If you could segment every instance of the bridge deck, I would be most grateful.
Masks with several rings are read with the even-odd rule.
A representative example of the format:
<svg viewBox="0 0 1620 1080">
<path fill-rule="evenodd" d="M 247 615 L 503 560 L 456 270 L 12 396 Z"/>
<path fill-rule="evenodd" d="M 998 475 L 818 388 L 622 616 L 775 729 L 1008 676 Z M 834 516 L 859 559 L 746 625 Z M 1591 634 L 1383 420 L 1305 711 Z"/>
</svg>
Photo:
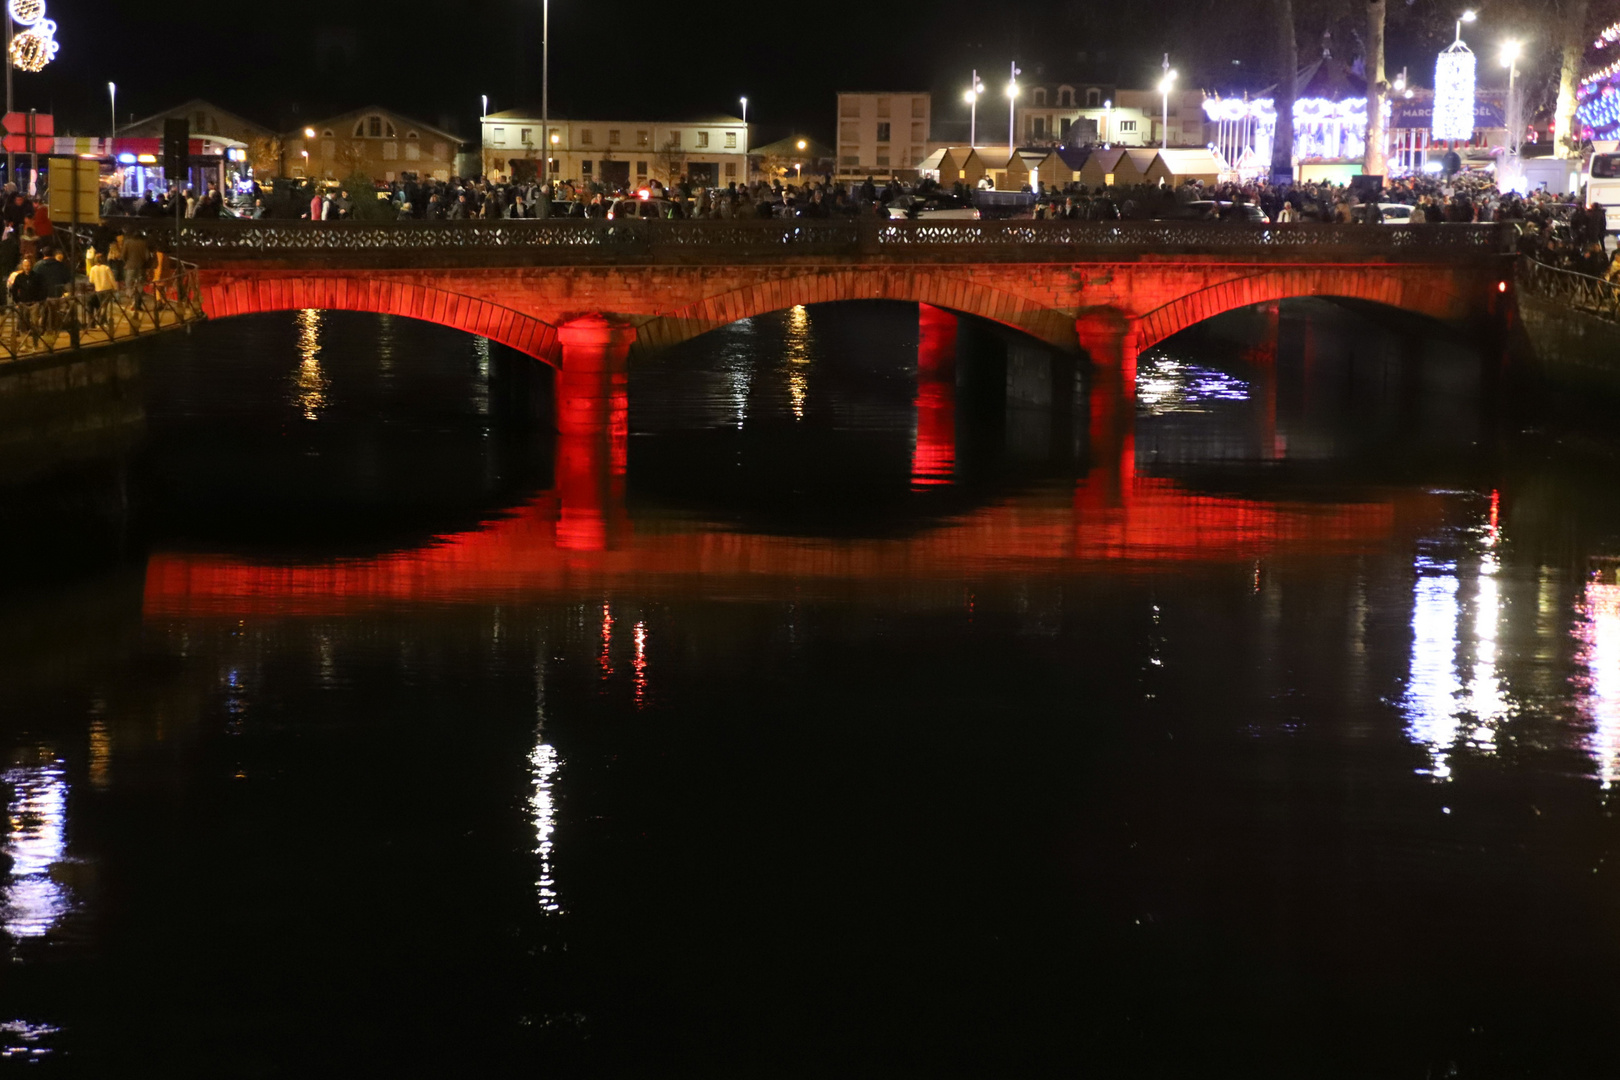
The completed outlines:
<svg viewBox="0 0 1620 1080">
<path fill-rule="evenodd" d="M 778 221 L 669 220 L 665 221 L 570 219 L 419 222 L 186 221 L 179 232 L 180 253 L 203 267 L 262 266 L 345 268 L 487 267 L 545 265 L 716 265 L 804 263 L 1063 263 L 1130 261 L 1159 258 L 1309 263 L 1382 262 L 1452 262 L 1511 252 L 1512 227 L 1500 225 L 1379 226 L 1324 224 L 1259 225 L 1216 222 L 1144 221 L 940 221 L 820 220 L 803 218 Z M 128 219 L 124 227 L 163 228 L 155 219 Z"/>
</svg>

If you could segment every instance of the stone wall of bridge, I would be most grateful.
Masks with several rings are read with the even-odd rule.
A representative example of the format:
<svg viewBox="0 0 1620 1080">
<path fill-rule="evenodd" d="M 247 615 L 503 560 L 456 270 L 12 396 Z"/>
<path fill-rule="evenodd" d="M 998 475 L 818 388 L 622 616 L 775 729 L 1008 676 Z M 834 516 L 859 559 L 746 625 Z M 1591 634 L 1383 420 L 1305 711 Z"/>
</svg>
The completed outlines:
<svg viewBox="0 0 1620 1080">
<path fill-rule="evenodd" d="M 279 269 L 270 266 L 202 271 L 203 303 L 210 317 L 304 308 L 369 311 L 424 319 L 482 335 L 556 365 L 563 363 L 556 328 L 582 316 L 601 316 L 636 329 L 630 360 L 745 318 L 806 304 L 863 299 L 917 302 L 994 321 L 1063 351 L 1087 351 L 1095 363 L 1118 365 L 1121 355 L 1099 349 L 1099 340 L 1115 341 L 1130 356 L 1202 320 L 1235 308 L 1298 296 L 1334 296 L 1377 302 L 1460 326 L 1485 325 L 1505 298 L 1496 285 L 1511 278 L 1495 259 L 1437 264 L 1397 262 L 1323 264 L 1254 263 L 1180 257 L 1108 263 L 861 264 L 830 263 L 729 266 L 544 266 L 477 269 L 340 270 Z"/>
</svg>

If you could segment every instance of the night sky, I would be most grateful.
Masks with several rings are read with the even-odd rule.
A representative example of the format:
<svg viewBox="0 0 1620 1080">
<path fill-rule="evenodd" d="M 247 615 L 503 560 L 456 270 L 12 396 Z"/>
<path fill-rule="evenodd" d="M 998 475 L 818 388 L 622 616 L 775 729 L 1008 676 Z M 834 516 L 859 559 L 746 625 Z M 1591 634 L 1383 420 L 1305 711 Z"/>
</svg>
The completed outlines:
<svg viewBox="0 0 1620 1080">
<path fill-rule="evenodd" d="M 656 118 L 738 111 L 737 96 L 747 94 L 756 143 L 800 132 L 831 142 L 837 89 L 933 89 L 938 121 L 966 111 L 958 96 L 974 66 L 997 93 L 992 113 L 1005 110 L 999 93 L 1014 55 L 1029 76 L 1150 86 L 1166 49 L 1188 85 L 1224 89 L 1259 89 L 1275 80 L 1270 54 L 1277 35 L 1268 20 L 1243 16 L 1244 4 L 1269 11 L 1263 0 L 1159 0 L 1127 18 L 1118 4 L 966 3 L 891 6 L 589 4 L 558 0 L 551 5 L 552 106 L 554 114 Z M 104 134 L 110 118 L 106 82 L 116 81 L 121 123 L 199 96 L 283 130 L 348 108 L 377 103 L 474 138 L 481 92 L 496 111 L 539 100 L 540 0 L 482 0 L 274 6 L 240 4 L 169 8 L 85 0 L 47 0 L 62 51 L 43 74 L 15 74 L 15 107 L 56 111 L 59 133 Z M 1452 10 L 1439 0 L 1391 3 L 1391 67 L 1412 62 L 1416 78 L 1451 34 Z M 1313 57 L 1329 16 L 1301 15 L 1301 62 Z M 1329 44 L 1337 57 L 1359 55 L 1353 22 L 1344 21 Z"/>
</svg>

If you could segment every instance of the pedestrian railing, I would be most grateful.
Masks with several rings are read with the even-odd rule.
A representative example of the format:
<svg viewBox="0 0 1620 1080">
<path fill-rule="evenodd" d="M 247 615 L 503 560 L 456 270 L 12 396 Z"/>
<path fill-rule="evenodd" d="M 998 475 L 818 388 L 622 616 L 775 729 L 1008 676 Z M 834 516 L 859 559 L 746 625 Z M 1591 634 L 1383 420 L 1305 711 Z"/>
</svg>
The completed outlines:
<svg viewBox="0 0 1620 1080">
<path fill-rule="evenodd" d="M 1620 287 L 1604 279 L 1549 265 L 1527 256 L 1521 260 L 1518 276 L 1518 287 L 1523 292 L 1616 323 L 1620 323 Z"/>
<path fill-rule="evenodd" d="M 279 260 L 403 264 L 431 253 L 452 253 L 462 265 L 481 255 L 502 262 L 688 261 L 703 257 L 769 260 L 802 255 L 926 256 L 982 259 L 1071 258 L 1078 253 L 1106 257 L 1117 254 L 1313 254 L 1322 257 L 1428 257 L 1446 259 L 1512 252 L 1511 226 L 1446 224 L 1399 226 L 1306 223 L 1275 225 L 1177 221 L 963 220 L 882 221 L 878 219 L 682 220 L 554 219 L 420 222 L 188 220 L 179 226 L 178 249 L 205 265 L 248 260 Z M 124 227 L 137 228 L 148 222 L 132 218 Z"/>
<path fill-rule="evenodd" d="M 142 337 L 199 321 L 204 318 L 197 267 L 183 262 L 174 273 L 159 279 L 97 293 L 79 284 L 72 293 L 32 303 L 12 304 L 0 309 L 0 358 L 11 360 L 27 359 Z"/>
</svg>

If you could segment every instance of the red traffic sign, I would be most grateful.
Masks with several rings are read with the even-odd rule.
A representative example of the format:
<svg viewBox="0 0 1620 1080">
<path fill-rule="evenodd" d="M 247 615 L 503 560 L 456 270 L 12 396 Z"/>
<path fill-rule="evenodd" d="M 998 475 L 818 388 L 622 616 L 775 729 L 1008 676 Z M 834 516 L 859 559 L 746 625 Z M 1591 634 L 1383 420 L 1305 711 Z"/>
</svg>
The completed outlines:
<svg viewBox="0 0 1620 1080">
<path fill-rule="evenodd" d="M 42 113 L 9 112 L 4 114 L 1 124 L 8 135 L 25 136 L 30 132 L 29 122 L 31 115 L 33 123 L 32 132 L 35 136 L 54 137 L 54 114 Z"/>
<path fill-rule="evenodd" d="M 10 153 L 50 153 L 54 151 L 55 145 L 55 138 L 37 136 L 31 140 L 25 135 L 15 135 L 7 134 L 0 141 L 0 147 Z"/>
</svg>

